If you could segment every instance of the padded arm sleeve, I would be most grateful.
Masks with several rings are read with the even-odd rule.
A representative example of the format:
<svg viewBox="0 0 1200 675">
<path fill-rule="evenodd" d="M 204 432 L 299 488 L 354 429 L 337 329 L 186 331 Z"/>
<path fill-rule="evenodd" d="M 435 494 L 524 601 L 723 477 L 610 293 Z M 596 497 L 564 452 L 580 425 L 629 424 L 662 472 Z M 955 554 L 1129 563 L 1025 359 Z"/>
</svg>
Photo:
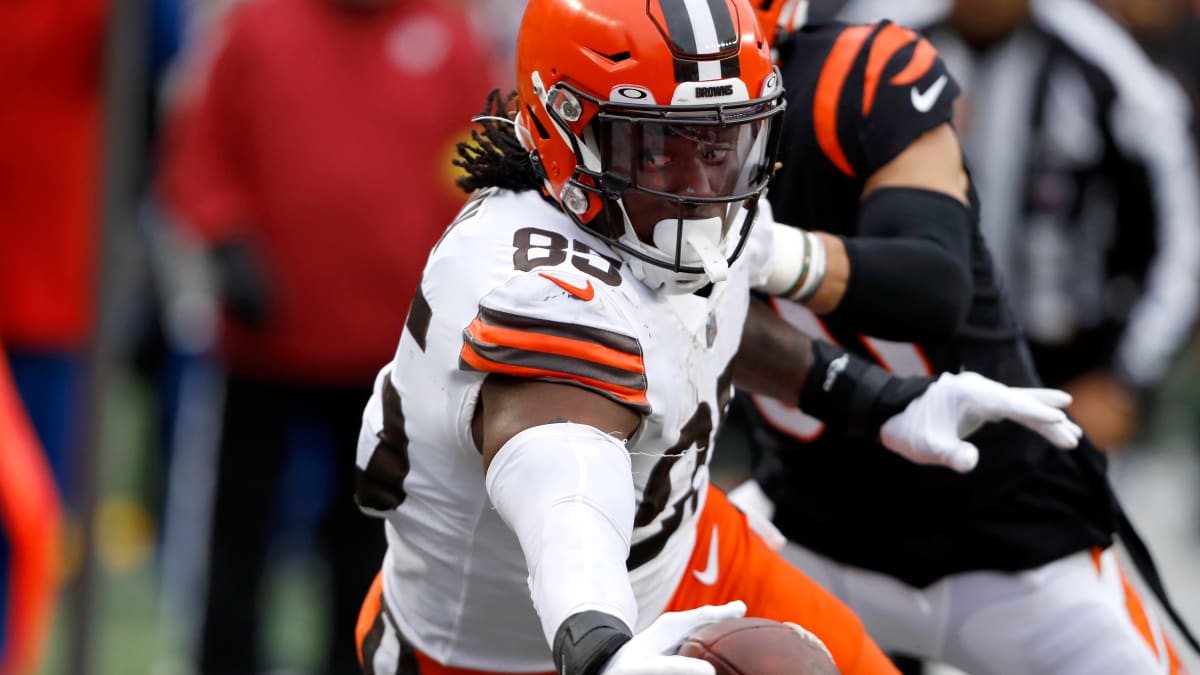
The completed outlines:
<svg viewBox="0 0 1200 675">
<path fill-rule="evenodd" d="M 913 188 L 884 188 L 870 194 L 859 209 L 858 235 L 844 240 L 851 271 L 846 293 L 832 315 L 854 326 L 858 332 L 885 339 L 910 342 L 939 341 L 951 338 L 963 323 L 972 298 L 971 263 L 971 213 L 964 204 L 945 194 Z"/>
<path fill-rule="evenodd" d="M 590 610 L 612 615 L 629 627 L 636 625 L 637 608 L 625 563 L 629 553 L 636 501 L 628 452 L 620 441 L 588 425 L 557 423 L 528 428 L 510 439 L 497 453 L 486 474 L 487 491 L 500 516 L 517 535 L 526 558 L 532 599 L 541 621 L 547 644 L 553 646 L 558 629 L 569 616 Z"/>
</svg>

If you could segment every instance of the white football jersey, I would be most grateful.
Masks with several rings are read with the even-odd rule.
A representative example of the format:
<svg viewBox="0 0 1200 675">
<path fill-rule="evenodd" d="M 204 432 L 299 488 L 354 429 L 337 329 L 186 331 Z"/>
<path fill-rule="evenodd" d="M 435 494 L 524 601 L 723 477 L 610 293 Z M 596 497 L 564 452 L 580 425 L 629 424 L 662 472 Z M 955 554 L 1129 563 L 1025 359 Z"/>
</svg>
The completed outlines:
<svg viewBox="0 0 1200 675">
<path fill-rule="evenodd" d="M 579 385 L 643 412 L 642 424 L 628 444 L 639 502 L 628 565 L 638 605 L 640 630 L 664 609 L 684 572 L 696 538 L 695 519 L 705 500 L 714 437 L 732 395 L 732 360 L 738 347 L 752 283 L 760 283 L 770 259 L 770 227 L 757 227 L 726 281 L 716 285 L 708 297 L 659 295 L 637 280 L 604 241 L 587 233 L 534 192 L 514 193 L 492 189 L 476 193 L 430 255 L 393 362 L 381 371 L 366 411 L 357 453 L 359 505 L 367 512 L 386 517 L 389 548 L 383 567 L 385 602 L 405 637 L 418 649 L 444 664 L 465 668 L 522 672 L 555 670 L 529 594 L 525 558 L 516 537 L 496 513 L 486 494 L 481 456 L 472 437 L 471 424 L 482 382 L 492 372 Z"/>
</svg>

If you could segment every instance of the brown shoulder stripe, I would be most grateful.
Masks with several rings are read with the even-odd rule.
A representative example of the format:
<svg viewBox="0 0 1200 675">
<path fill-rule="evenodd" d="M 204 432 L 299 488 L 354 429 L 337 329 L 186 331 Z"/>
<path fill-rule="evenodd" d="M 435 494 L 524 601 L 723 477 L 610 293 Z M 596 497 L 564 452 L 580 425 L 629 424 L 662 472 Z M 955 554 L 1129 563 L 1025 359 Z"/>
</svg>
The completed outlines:
<svg viewBox="0 0 1200 675">
<path fill-rule="evenodd" d="M 544 321 L 482 308 L 476 318 L 463 332 L 463 345 L 460 355 L 460 366 L 467 369 L 558 381 L 569 381 L 598 391 L 623 403 L 640 407 L 647 406 L 645 366 L 640 345 L 636 339 L 613 332 L 579 325 Z"/>
<path fill-rule="evenodd" d="M 544 335 L 594 343 L 600 346 L 640 357 L 642 356 L 641 346 L 637 339 L 617 332 L 570 323 L 552 321 L 480 307 L 477 318 L 486 325 Z"/>
</svg>

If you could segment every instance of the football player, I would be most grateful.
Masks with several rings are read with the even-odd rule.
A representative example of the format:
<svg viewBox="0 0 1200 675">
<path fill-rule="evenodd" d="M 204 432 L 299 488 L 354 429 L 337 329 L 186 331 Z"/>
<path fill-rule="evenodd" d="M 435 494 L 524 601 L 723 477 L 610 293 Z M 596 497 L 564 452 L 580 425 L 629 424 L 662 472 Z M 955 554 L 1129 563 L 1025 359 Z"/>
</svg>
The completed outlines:
<svg viewBox="0 0 1200 675">
<path fill-rule="evenodd" d="M 755 397 L 756 437 L 768 452 L 753 481 L 730 495 L 743 508 L 770 517 L 789 541 L 784 555 L 851 606 L 883 647 L 950 663 L 973 674 L 1178 672 L 1178 659 L 1160 624 L 1135 594 L 1111 549 L 1114 532 L 1124 521 L 1106 480 L 1104 460 L 1089 443 L 1068 454 L 1014 424 L 993 425 L 971 438 L 981 451 L 978 467 L 968 475 L 905 461 L 870 438 L 848 434 L 798 410 L 791 402 Z M 768 34 L 783 26 L 776 42 L 788 99 L 780 160 L 770 197 L 776 219 L 812 229 L 795 231 L 792 255 L 815 261 L 808 279 L 773 307 L 794 326 L 900 374 L 922 376 L 971 369 L 1012 386 L 1038 386 L 1023 336 L 1012 317 L 979 230 L 979 203 L 949 119 L 958 87 L 927 39 L 887 21 L 869 25 L 803 25 L 803 3 L 762 0 L 756 5 Z M 1130 529 L 1125 541 L 1144 552 Z"/>
<path fill-rule="evenodd" d="M 532 0 L 519 30 L 515 124 L 496 97 L 480 143 L 464 151 L 471 199 L 431 253 L 393 362 L 380 372 L 359 439 L 357 500 L 364 511 L 385 518 L 389 550 L 358 622 L 360 653 L 366 672 L 627 674 L 712 675 L 712 665 L 670 653 L 696 626 L 745 613 L 801 624 L 822 638 L 844 674 L 896 672 L 847 609 L 772 552 L 707 478 L 714 437 L 728 409 L 733 382 L 823 412 L 829 424 L 873 436 L 886 426 L 890 448 L 913 459 L 969 467 L 974 451 L 958 434 L 990 418 L 1013 417 L 1067 448 L 1080 432 L 1058 407 L 1067 402 L 1061 391 L 1010 389 L 974 374 L 900 379 L 833 345 L 817 347 L 760 303 L 751 306 L 750 288 L 782 294 L 804 278 L 804 260 L 773 256 L 776 226 L 751 227 L 774 164 L 784 93 L 747 0 Z M 735 360 L 746 323 L 774 345 L 770 367 Z"/>
</svg>

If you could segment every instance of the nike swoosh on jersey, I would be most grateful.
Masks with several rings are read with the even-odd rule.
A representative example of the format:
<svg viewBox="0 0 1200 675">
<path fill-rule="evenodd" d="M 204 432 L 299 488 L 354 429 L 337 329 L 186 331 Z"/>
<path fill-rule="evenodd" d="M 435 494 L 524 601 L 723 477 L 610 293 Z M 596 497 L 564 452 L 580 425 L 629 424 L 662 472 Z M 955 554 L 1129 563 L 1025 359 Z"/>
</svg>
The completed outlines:
<svg viewBox="0 0 1200 675">
<path fill-rule="evenodd" d="M 702 584 L 710 587 L 717 582 L 719 574 L 719 556 L 718 527 L 714 525 L 710 543 L 709 552 L 706 569 L 702 571 L 698 570 L 693 570 L 694 577 Z"/>
<path fill-rule="evenodd" d="M 911 102 L 914 108 L 921 113 L 926 113 L 931 110 L 948 82 L 947 76 L 943 74 L 924 92 L 920 92 L 916 86 L 913 86 L 910 91 Z"/>
<path fill-rule="evenodd" d="M 544 273 L 539 273 L 539 275 L 553 283 L 571 295 L 584 301 L 589 301 L 593 299 L 594 295 L 594 287 L 589 279 L 584 287 L 578 287 L 551 275 Z"/>
</svg>

